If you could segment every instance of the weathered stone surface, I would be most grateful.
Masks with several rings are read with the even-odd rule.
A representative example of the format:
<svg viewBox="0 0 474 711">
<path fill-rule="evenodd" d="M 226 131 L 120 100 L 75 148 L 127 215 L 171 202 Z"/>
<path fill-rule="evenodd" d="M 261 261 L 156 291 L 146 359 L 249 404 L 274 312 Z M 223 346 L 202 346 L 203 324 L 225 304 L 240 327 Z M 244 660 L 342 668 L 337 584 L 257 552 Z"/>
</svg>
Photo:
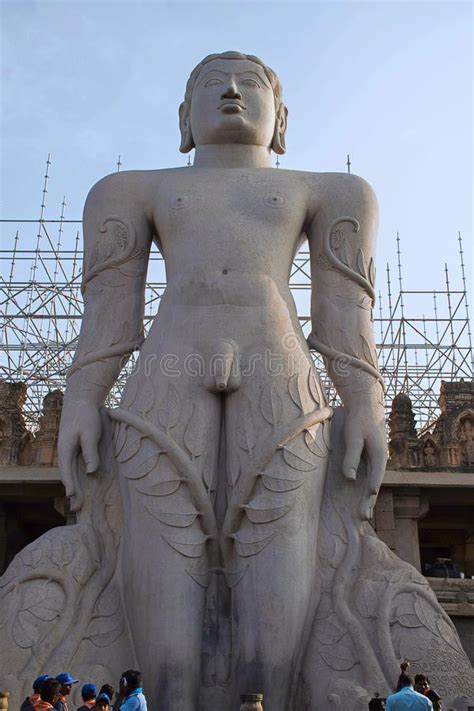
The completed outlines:
<svg viewBox="0 0 474 711">
<path fill-rule="evenodd" d="M 257 58 L 230 53 L 208 57 L 192 72 L 180 112 L 182 151 L 197 149 L 193 168 L 122 173 L 107 177 L 93 188 L 85 205 L 84 317 L 80 339 L 65 395 L 59 443 L 59 467 L 78 523 L 48 532 L 17 556 L 0 581 L 7 623 L 0 643 L 0 681 L 18 701 L 37 669 L 74 668 L 75 675 L 101 683 L 136 665 L 142 669 L 151 706 L 189 711 L 223 708 L 235 711 L 244 690 L 261 690 L 271 711 L 365 710 L 375 687 L 385 695 L 396 682 L 400 658 L 426 665 L 434 678 L 445 662 L 453 680 L 435 677 L 447 698 L 459 693 L 474 694 L 471 670 L 453 627 L 422 576 L 391 553 L 367 524 L 383 476 L 386 458 L 382 385 L 376 362 L 371 317 L 374 295 L 374 245 L 378 211 L 372 189 L 355 175 L 302 173 L 271 168 L 270 150 L 283 153 L 287 114 L 277 76 Z M 313 281 L 312 332 L 307 342 L 324 356 L 345 408 L 333 420 L 300 327 L 287 278 L 304 230 L 309 240 Z M 155 237 L 166 261 L 168 284 L 156 319 L 145 341 L 141 332 L 148 251 Z M 108 411 L 103 404 L 125 359 L 141 345 L 139 364 L 127 382 L 120 407 Z"/>
</svg>

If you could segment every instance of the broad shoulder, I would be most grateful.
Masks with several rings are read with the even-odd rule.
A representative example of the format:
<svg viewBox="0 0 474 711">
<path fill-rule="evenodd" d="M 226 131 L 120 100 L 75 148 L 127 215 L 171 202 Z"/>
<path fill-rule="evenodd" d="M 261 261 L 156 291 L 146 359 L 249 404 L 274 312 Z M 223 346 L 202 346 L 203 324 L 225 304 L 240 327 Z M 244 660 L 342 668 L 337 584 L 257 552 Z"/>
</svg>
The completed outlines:
<svg viewBox="0 0 474 711">
<path fill-rule="evenodd" d="M 372 203 L 376 201 L 375 193 L 368 181 L 358 175 L 345 173 L 306 173 L 306 182 L 313 194 L 318 196 L 323 203 L 327 203 L 352 204 L 356 202 Z"/>
<path fill-rule="evenodd" d="M 304 173 L 301 178 L 306 186 L 308 210 L 308 217 L 310 221 L 317 216 L 324 217 L 328 220 L 347 214 L 360 219 L 368 215 L 377 216 L 377 201 L 374 190 L 366 180 L 354 174 L 340 173 Z"/>
<path fill-rule="evenodd" d="M 170 176 L 186 170 L 186 168 L 173 168 L 157 170 L 134 170 L 117 172 L 107 175 L 94 184 L 87 197 L 86 206 L 100 202 L 114 203 L 121 205 L 146 207 L 150 202 L 160 187 Z"/>
</svg>

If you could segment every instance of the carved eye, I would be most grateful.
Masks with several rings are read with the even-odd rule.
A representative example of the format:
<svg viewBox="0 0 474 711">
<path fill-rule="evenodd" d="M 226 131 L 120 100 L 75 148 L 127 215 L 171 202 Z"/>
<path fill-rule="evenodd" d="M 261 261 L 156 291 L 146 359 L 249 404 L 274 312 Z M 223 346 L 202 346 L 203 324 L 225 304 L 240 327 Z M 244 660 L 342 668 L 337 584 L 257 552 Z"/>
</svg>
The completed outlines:
<svg viewBox="0 0 474 711">
<path fill-rule="evenodd" d="M 205 87 L 215 86 L 220 85 L 223 83 L 222 80 L 216 77 L 212 77 L 205 82 Z"/>
<path fill-rule="evenodd" d="M 245 78 L 247 79 L 243 79 L 241 83 L 246 86 L 252 86 L 250 87 L 260 88 L 260 84 L 255 80 L 251 78 Z"/>
</svg>

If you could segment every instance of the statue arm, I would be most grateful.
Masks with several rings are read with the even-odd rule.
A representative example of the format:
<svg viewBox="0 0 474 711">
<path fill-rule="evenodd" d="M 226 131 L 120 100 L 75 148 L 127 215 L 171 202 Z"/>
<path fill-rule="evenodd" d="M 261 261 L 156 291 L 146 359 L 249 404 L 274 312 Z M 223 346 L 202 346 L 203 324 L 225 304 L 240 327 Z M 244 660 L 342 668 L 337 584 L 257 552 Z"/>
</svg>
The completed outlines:
<svg viewBox="0 0 474 711">
<path fill-rule="evenodd" d="M 141 345 L 146 271 L 153 230 L 140 194 L 139 174 L 119 173 L 103 179 L 93 187 L 86 200 L 83 219 L 84 241 L 83 284 L 84 310 L 80 335 L 75 357 L 68 375 L 59 441 L 59 466 L 68 496 L 78 495 L 79 486 L 74 471 L 77 467 L 77 454 L 82 451 L 87 473 L 92 473 L 99 466 L 98 443 L 101 432 L 99 410 L 131 353 Z"/>
<path fill-rule="evenodd" d="M 335 184 L 327 183 L 328 197 L 322 199 L 308 231 L 311 261 L 312 293 L 311 308 L 312 330 L 308 340 L 310 347 L 323 355 L 331 378 L 346 410 L 344 475 L 354 480 L 362 454 L 368 459 L 369 469 L 367 505 L 369 497 L 377 492 L 383 478 L 386 460 L 386 452 L 382 378 L 378 370 L 374 339 L 372 314 L 375 282 L 374 253 L 378 214 L 376 198 L 370 186 L 363 179 L 350 175 L 334 175 Z"/>
</svg>

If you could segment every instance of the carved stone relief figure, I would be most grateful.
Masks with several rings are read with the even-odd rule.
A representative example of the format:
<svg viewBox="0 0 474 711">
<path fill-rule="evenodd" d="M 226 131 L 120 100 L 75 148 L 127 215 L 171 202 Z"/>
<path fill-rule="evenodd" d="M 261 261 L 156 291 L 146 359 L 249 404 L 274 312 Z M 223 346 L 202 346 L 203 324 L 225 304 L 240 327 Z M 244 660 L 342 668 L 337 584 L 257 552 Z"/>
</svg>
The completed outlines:
<svg viewBox="0 0 474 711">
<path fill-rule="evenodd" d="M 470 466 L 474 465 L 474 416 L 467 415 L 467 416 L 461 419 L 457 437 L 460 443 L 461 464 Z"/>
<path fill-rule="evenodd" d="M 426 439 L 423 448 L 423 461 L 424 465 L 428 467 L 432 467 L 437 466 L 438 462 L 437 456 L 436 449 L 431 439 Z"/>
<path fill-rule="evenodd" d="M 384 472 L 386 456 L 382 377 L 378 373 L 371 316 L 374 299 L 377 204 L 372 188 L 358 176 L 274 170 L 270 152 L 284 153 L 287 113 L 278 76 L 257 57 L 231 52 L 207 57 L 192 71 L 179 113 L 183 153 L 196 148 L 193 168 L 117 173 L 101 180 L 90 192 L 84 211 L 84 317 L 76 357 L 68 377 L 59 438 L 59 467 L 79 523 L 50 532 L 20 553 L 0 581 L 5 617 L 0 646 L 0 682 L 18 698 L 36 668 L 74 668 L 76 674 L 103 682 L 136 663 L 143 672 L 149 700 L 164 710 L 194 711 L 221 708 L 237 711 L 241 692 L 262 693 L 271 711 L 337 709 L 361 711 L 376 688 L 384 696 L 396 683 L 401 658 L 421 663 L 449 699 L 460 693 L 474 695 L 471 670 L 454 628 L 420 574 L 392 554 L 367 525 Z M 288 284 L 288 273 L 304 234 L 309 241 L 312 277 L 312 331 L 306 343 Z M 154 239 L 164 256 L 168 280 L 154 324 L 144 341 L 142 329 L 145 277 L 150 246 Z M 310 347 L 322 354 L 345 407 L 333 416 L 312 363 Z M 128 355 L 139 346 L 141 355 L 117 409 L 104 408 L 105 399 Z M 441 677 L 446 658 L 448 678 Z"/>
</svg>

